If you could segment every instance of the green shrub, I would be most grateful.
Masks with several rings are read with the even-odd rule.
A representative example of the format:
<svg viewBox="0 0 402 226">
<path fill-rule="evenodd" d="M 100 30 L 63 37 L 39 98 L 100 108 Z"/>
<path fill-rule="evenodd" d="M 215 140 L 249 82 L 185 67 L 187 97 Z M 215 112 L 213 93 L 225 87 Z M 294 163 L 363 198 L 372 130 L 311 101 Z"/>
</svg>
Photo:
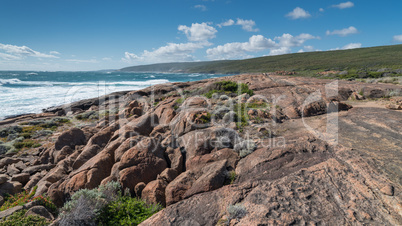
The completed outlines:
<svg viewBox="0 0 402 226">
<path fill-rule="evenodd" d="M 13 146 L 18 150 L 20 150 L 24 148 L 38 147 L 42 145 L 40 144 L 35 140 L 29 139 L 25 139 L 25 140 L 17 142 L 15 142 Z"/>
<path fill-rule="evenodd" d="M 228 219 L 229 223 L 231 219 L 240 219 L 246 216 L 247 212 L 246 208 L 242 205 L 241 204 L 238 204 L 234 205 L 230 205 L 227 207 Z"/>
<path fill-rule="evenodd" d="M 27 210 L 21 210 L 16 212 L 2 221 L 0 221 L 0 226 L 31 226 L 33 225 L 38 226 L 47 225 L 51 222 L 48 222 L 46 218 L 36 215 L 32 215 L 25 217 L 25 212 L 26 214 Z"/>
<path fill-rule="evenodd" d="M 207 98 L 212 98 L 212 96 L 214 93 L 225 94 L 229 94 L 233 93 L 237 95 L 238 94 L 248 93 L 251 97 L 254 93 L 253 94 L 253 90 L 250 90 L 247 84 L 242 83 L 238 83 L 231 81 L 221 81 L 219 82 L 214 83 L 215 89 L 213 89 L 204 94 Z"/>
<path fill-rule="evenodd" d="M 98 223 L 101 225 L 137 225 L 144 221 L 163 208 L 159 205 L 151 205 L 147 204 L 143 201 L 136 198 L 126 197 L 128 196 L 124 196 L 111 203 L 102 209 L 98 217 Z"/>
<path fill-rule="evenodd" d="M 100 210 L 107 206 L 111 202 L 116 200 L 121 194 L 120 189 L 122 188 L 118 182 L 110 182 L 105 185 L 102 185 L 97 188 L 93 189 L 82 189 L 76 192 L 71 196 L 71 200 L 65 203 L 65 204 L 61 210 L 60 219 L 61 217 L 60 225 L 96 225 L 95 222 Z"/>
</svg>

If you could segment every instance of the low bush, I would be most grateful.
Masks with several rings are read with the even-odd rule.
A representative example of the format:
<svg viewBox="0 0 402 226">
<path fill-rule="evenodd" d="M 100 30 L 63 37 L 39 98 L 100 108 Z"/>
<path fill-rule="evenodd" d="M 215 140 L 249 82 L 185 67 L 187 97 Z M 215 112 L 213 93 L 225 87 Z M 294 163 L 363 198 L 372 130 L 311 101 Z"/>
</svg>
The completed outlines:
<svg viewBox="0 0 402 226">
<path fill-rule="evenodd" d="M 34 225 L 36 226 L 49 225 L 50 221 L 49 223 L 46 218 L 37 215 L 33 215 L 25 216 L 27 210 L 20 210 L 9 216 L 1 221 L 0 222 L 0 226 L 30 226 Z"/>
<path fill-rule="evenodd" d="M 238 204 L 234 205 L 229 205 L 226 210 L 227 210 L 228 216 L 228 221 L 230 222 L 231 219 L 240 219 L 246 216 L 247 212 L 246 208 L 242 205 L 241 204 Z"/>
<path fill-rule="evenodd" d="M 66 203 L 61 210 L 60 219 L 60 225 L 137 225 L 161 209 L 160 205 L 149 205 L 141 200 L 127 196 L 123 196 L 121 192 L 121 185 L 117 182 L 111 182 L 94 189 L 82 189 L 73 194 L 70 201 Z"/>
<path fill-rule="evenodd" d="M 111 202 L 116 200 L 121 194 L 121 185 L 117 182 L 111 182 L 104 185 L 102 185 L 97 188 L 93 189 L 82 189 L 76 192 L 71 196 L 71 200 L 65 203 L 65 204 L 61 210 L 60 219 L 61 217 L 60 225 L 96 225 L 96 218 L 98 215 L 99 211 L 109 204 Z"/>
<path fill-rule="evenodd" d="M 231 81 L 221 81 L 213 84 L 214 88 L 205 93 L 204 96 L 205 96 L 210 99 L 215 93 L 222 94 L 233 94 L 238 95 L 245 93 L 249 94 L 250 96 L 254 95 L 253 90 L 249 89 L 248 85 L 243 83 L 238 83 Z"/>
<path fill-rule="evenodd" d="M 163 208 L 159 205 L 150 205 L 140 199 L 123 196 L 118 199 L 114 201 L 102 209 L 98 217 L 98 221 L 99 225 L 137 225 L 144 221 Z"/>
</svg>

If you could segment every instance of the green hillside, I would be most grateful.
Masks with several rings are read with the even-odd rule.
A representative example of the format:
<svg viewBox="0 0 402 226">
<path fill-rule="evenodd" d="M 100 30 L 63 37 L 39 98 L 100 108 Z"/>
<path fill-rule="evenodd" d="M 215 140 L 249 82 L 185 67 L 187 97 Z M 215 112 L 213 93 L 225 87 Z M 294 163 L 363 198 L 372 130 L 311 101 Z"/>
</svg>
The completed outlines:
<svg viewBox="0 0 402 226">
<path fill-rule="evenodd" d="M 138 71 L 169 72 L 202 73 L 219 73 L 226 74 L 251 73 L 277 71 L 281 70 L 302 72 L 332 70 L 374 70 L 382 68 L 402 69 L 402 45 L 394 45 L 390 46 L 385 46 L 365 48 L 319 52 L 297 53 L 275 56 L 269 56 L 242 60 L 220 61 L 200 62 L 178 63 L 171 63 L 137 66 L 120 69 L 122 71 Z"/>
</svg>

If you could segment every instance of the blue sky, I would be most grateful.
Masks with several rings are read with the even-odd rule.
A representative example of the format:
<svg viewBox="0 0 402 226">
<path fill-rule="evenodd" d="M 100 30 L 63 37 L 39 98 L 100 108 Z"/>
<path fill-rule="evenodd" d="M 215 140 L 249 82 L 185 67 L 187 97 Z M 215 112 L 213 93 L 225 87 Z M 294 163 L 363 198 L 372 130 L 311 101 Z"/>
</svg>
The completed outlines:
<svg viewBox="0 0 402 226">
<path fill-rule="evenodd" d="M 398 44 L 402 43 L 402 26 L 400 16 L 402 1 L 389 1 L 355 0 L 350 1 L 320 0 L 250 0 L 246 1 L 232 0 L 148 0 L 144 1 L 128 0 L 100 0 L 94 1 L 82 0 L 0 0 L 0 70 L 87 70 L 116 69 L 128 66 L 164 62 L 217 60 L 224 59 L 235 59 L 300 52 L 332 50 Z"/>
</svg>

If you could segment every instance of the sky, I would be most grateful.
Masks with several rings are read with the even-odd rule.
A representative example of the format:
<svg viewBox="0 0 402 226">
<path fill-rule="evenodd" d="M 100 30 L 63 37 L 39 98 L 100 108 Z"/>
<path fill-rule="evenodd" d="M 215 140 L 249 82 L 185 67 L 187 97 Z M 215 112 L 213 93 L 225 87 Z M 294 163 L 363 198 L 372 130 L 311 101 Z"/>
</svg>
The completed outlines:
<svg viewBox="0 0 402 226">
<path fill-rule="evenodd" d="M 402 25 L 400 17 L 402 2 L 398 0 L 388 1 L 360 0 L 346 1 L 326 0 L 193 0 L 60 0 L 0 0 L 0 70 L 80 71 L 110 69 L 117 69 L 129 66 L 168 62 L 180 62 L 237 59 L 302 52 L 321 51 L 402 44 Z"/>
</svg>

